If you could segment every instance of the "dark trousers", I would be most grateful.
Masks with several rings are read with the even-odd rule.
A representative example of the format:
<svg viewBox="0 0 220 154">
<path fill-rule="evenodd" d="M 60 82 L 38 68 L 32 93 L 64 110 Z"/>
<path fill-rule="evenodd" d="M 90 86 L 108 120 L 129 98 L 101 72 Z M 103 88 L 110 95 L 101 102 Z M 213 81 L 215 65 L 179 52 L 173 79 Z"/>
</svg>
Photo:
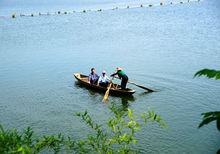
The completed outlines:
<svg viewBox="0 0 220 154">
<path fill-rule="evenodd" d="M 128 81 L 128 77 L 127 76 L 123 76 L 122 79 L 121 83 L 121 87 L 122 89 L 126 89 L 126 86 Z"/>
<path fill-rule="evenodd" d="M 98 80 L 99 79 L 95 80 L 90 80 L 90 83 L 93 84 L 97 84 Z"/>
<path fill-rule="evenodd" d="M 107 87 L 108 86 L 108 82 L 100 82 L 99 85 L 103 87 Z"/>
</svg>

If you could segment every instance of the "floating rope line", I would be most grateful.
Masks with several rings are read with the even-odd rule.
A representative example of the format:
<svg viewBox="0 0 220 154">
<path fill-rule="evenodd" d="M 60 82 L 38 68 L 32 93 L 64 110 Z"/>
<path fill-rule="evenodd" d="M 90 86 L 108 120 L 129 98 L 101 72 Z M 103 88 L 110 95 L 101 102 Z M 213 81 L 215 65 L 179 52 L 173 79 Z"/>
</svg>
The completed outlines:
<svg viewBox="0 0 220 154">
<path fill-rule="evenodd" d="M 180 4 L 192 2 L 200 2 L 200 0 L 188 0 L 184 2 L 183 1 L 177 2 L 175 2 L 165 3 L 161 1 L 158 6 L 158 4 L 145 4 L 147 5 L 141 4 L 138 6 L 137 5 L 132 7 L 132 6 L 127 5 L 126 7 L 115 7 L 111 9 L 105 9 L 89 10 L 74 11 L 70 12 L 64 11 L 63 13 L 60 11 L 58 11 L 54 13 L 46 12 L 48 13 L 43 13 L 39 12 L 38 14 L 34 13 L 28 14 L 21 14 L 18 16 L 23 17 L 28 17 L 41 16 L 58 15 L 63 15 L 61 14 L 67 15 L 65 14 L 79 13 L 94 12 L 98 12 L 110 10 L 126 9 L 133 8 L 139 8 L 148 7 L 159 6 L 173 4 Z M 11 16 L 11 18 L 17 18 L 16 13 L 13 13 Z"/>
</svg>

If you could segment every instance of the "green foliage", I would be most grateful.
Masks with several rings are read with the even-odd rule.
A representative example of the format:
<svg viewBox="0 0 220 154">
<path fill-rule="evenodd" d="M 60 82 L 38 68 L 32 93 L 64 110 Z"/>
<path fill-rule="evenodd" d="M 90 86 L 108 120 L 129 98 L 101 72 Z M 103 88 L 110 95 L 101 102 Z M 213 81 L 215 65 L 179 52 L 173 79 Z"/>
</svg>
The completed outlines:
<svg viewBox="0 0 220 154">
<path fill-rule="evenodd" d="M 220 131 L 220 111 L 216 111 L 214 112 L 210 112 L 202 113 L 203 119 L 201 123 L 199 124 L 198 128 L 202 127 L 203 126 L 208 124 L 213 121 L 216 121 L 216 125 L 218 130 Z M 194 77 L 198 76 L 202 76 L 202 75 L 207 77 L 209 78 L 213 78 L 217 80 L 220 80 L 220 71 L 208 69 L 203 69 L 199 71 L 194 75 Z M 219 154 L 220 152 L 220 148 L 217 153 Z"/>
<path fill-rule="evenodd" d="M 92 149 L 94 153 L 106 153 L 110 154 L 115 153 L 134 153 L 138 152 L 132 149 L 132 145 L 133 146 L 137 144 L 137 140 L 135 136 L 136 133 L 145 125 L 149 122 L 157 122 L 161 127 L 165 127 L 166 126 L 164 121 L 162 120 L 160 116 L 154 113 L 154 111 L 149 111 L 145 113 L 141 114 L 141 116 L 134 115 L 133 110 L 129 109 L 125 111 L 118 112 L 116 108 L 113 106 L 110 108 L 114 116 L 110 117 L 108 121 L 107 122 L 107 128 L 104 129 L 102 126 L 94 122 L 90 116 L 88 114 L 86 110 L 84 113 L 77 113 L 76 116 L 81 117 L 82 121 L 86 123 L 95 133 L 95 135 L 89 135 L 87 139 L 83 141 L 84 145 L 85 145 L 83 149 L 86 150 L 86 149 L 90 151 L 90 153 Z M 137 118 L 142 119 L 143 122 L 136 120 L 139 119 Z"/>
<path fill-rule="evenodd" d="M 220 71 L 208 69 L 203 69 L 199 71 L 194 75 L 194 77 L 199 76 L 203 76 L 201 75 L 205 76 L 209 78 L 213 78 L 217 80 L 220 80 Z"/>
<path fill-rule="evenodd" d="M 50 149 L 54 151 L 54 153 L 55 153 L 59 152 L 61 147 L 62 147 L 71 141 L 67 140 L 65 141 L 64 137 L 60 134 L 56 136 L 43 136 L 42 138 L 38 138 L 34 136 L 34 134 L 33 130 L 29 127 L 21 133 L 19 133 L 16 129 L 8 130 L 4 130 L 4 129 L 0 124 L 0 152 L 1 154 L 8 153 L 20 153 L 25 154 L 34 153 L 38 153 L 45 149 L 49 150 Z"/>
<path fill-rule="evenodd" d="M 33 131 L 28 127 L 21 135 L 16 129 L 10 130 L 4 130 L 2 126 L 0 124 L 0 153 L 31 153 L 32 151 L 33 146 L 32 143 L 33 142 L 32 139 Z"/>
<path fill-rule="evenodd" d="M 61 147 L 65 145 L 65 141 L 63 136 L 60 134 L 56 135 L 58 136 L 51 135 L 53 136 L 43 136 L 43 138 L 37 140 L 37 141 L 34 147 L 35 151 L 39 152 L 44 149 L 51 149 L 55 152 L 53 153 L 58 153 L 60 151 Z"/>
<path fill-rule="evenodd" d="M 144 120 L 145 123 L 149 122 L 147 121 L 153 122 L 157 122 L 158 123 L 160 127 L 164 128 L 168 127 L 167 126 L 165 122 L 161 117 L 161 116 L 157 114 L 152 110 L 148 110 L 148 113 L 142 113 L 141 116 Z"/>
<path fill-rule="evenodd" d="M 214 112 L 210 112 L 202 113 L 203 117 L 203 119 L 201 123 L 200 123 L 198 127 L 200 128 L 201 127 L 208 124 L 213 121 L 216 121 L 217 126 L 216 124 L 218 130 L 220 131 L 220 111 L 216 111 Z M 194 77 L 198 76 L 202 76 L 203 75 L 209 78 L 213 78 L 217 80 L 220 80 L 220 71 L 208 69 L 203 69 L 199 71 L 194 75 Z"/>
<path fill-rule="evenodd" d="M 203 117 L 203 119 L 201 123 L 200 123 L 198 127 L 200 128 L 201 127 L 208 124 L 213 121 L 216 121 L 217 128 L 220 132 L 220 111 L 216 111 L 214 112 L 210 112 L 202 113 Z"/>
<path fill-rule="evenodd" d="M 46 151 L 51 150 L 55 153 L 64 153 L 62 152 L 71 153 L 91 153 L 108 154 L 119 153 L 121 154 L 134 153 L 138 152 L 131 148 L 138 143 L 135 134 L 145 125 L 149 122 L 156 122 L 162 127 L 166 126 L 164 122 L 159 115 L 158 115 L 153 111 L 149 111 L 140 115 L 140 117 L 134 114 L 134 113 L 131 109 L 127 109 L 127 111 L 119 111 L 113 106 L 109 109 L 111 109 L 113 116 L 112 115 L 104 126 L 94 122 L 86 110 L 84 113 L 76 113 L 76 116 L 81 118 L 81 119 L 87 126 L 93 130 L 92 134 L 88 135 L 86 139 L 82 140 L 75 141 L 70 137 L 65 138 L 62 134 L 55 135 L 43 136 L 44 137 L 37 138 L 31 128 L 29 127 L 24 131 L 20 134 L 16 129 L 10 130 L 5 130 L 0 124 L 0 153 L 18 153 L 25 154 L 34 153 L 38 153 Z M 140 119 L 143 121 L 138 121 L 138 118 Z"/>
</svg>

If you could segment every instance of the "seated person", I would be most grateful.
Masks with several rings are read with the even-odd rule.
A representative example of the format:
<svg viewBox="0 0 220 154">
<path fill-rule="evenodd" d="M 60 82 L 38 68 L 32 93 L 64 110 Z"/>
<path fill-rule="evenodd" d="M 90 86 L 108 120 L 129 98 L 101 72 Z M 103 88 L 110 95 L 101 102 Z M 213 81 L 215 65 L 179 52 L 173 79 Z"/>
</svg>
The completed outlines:
<svg viewBox="0 0 220 154">
<path fill-rule="evenodd" d="M 89 78 L 88 79 L 90 84 L 97 84 L 99 77 L 96 73 L 96 72 L 95 68 L 92 68 L 91 71 L 90 75 L 89 73 Z"/>
<path fill-rule="evenodd" d="M 99 78 L 98 80 L 98 84 L 96 85 L 100 86 L 98 85 L 105 87 L 107 87 L 110 79 L 108 77 L 106 74 L 106 71 L 103 70 L 102 74 Z"/>
</svg>

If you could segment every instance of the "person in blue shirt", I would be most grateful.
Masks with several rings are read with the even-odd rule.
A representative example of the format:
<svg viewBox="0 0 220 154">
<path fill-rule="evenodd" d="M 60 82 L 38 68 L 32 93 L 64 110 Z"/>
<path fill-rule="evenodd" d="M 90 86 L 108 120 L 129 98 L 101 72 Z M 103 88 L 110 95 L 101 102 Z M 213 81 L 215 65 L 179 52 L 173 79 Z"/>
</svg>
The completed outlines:
<svg viewBox="0 0 220 154">
<path fill-rule="evenodd" d="M 89 78 L 88 79 L 90 84 L 97 84 L 99 77 L 96 73 L 96 72 L 95 68 L 92 68 L 91 71 L 90 75 L 89 73 Z"/>
</svg>

